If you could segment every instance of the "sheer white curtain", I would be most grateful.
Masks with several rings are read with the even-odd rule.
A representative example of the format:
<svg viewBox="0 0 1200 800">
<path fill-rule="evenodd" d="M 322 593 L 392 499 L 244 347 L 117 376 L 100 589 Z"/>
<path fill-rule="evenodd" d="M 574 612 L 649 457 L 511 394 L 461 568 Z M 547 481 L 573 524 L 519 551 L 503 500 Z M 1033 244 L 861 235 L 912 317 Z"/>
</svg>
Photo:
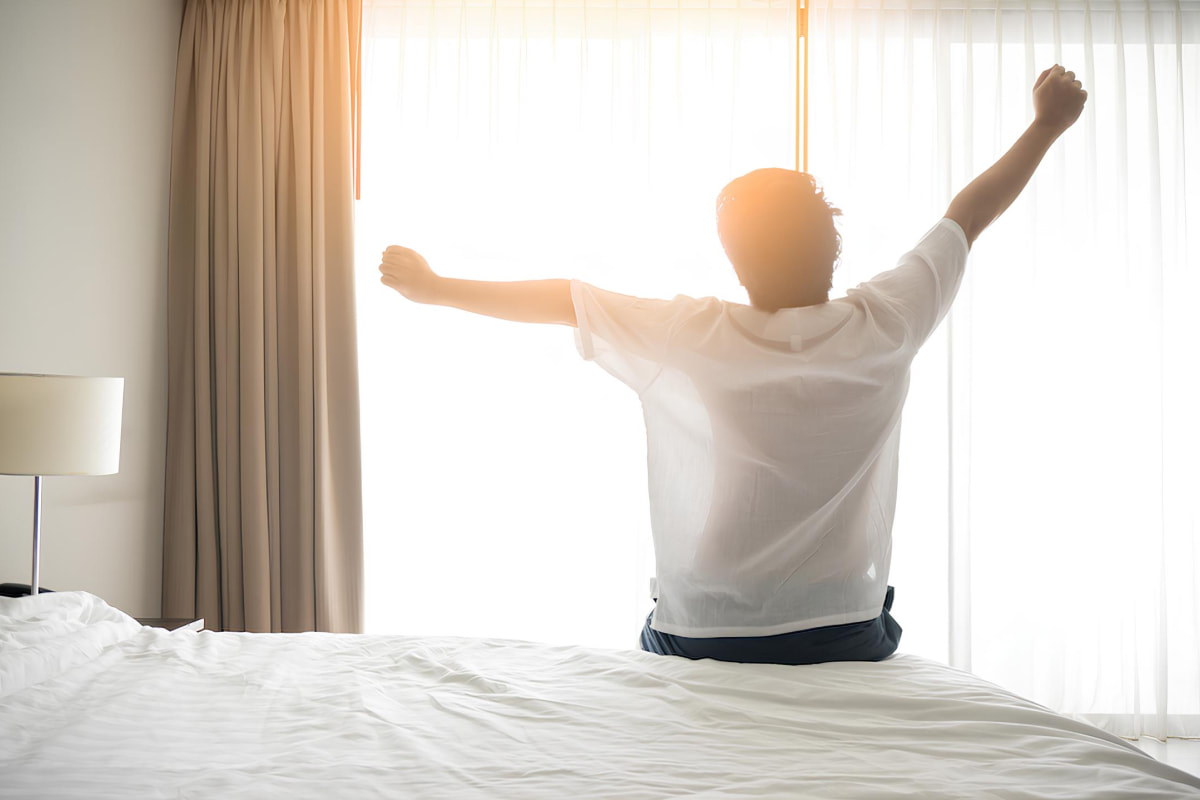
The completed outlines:
<svg viewBox="0 0 1200 800">
<path fill-rule="evenodd" d="M 965 183 L 1002 153 L 1031 119 L 1030 88 L 1041 69 L 1058 61 L 1076 72 L 1092 96 L 1078 124 L 1057 144 L 1026 194 L 976 243 L 960 300 L 937 339 L 918 359 L 908 406 L 893 573 L 906 640 L 936 654 L 930 623 L 944 619 L 942 657 L 1059 710 L 1086 716 L 1123 735 L 1200 735 L 1200 423 L 1200 321 L 1194 310 L 1198 294 L 1200 77 L 1200 5 L 1172 2 L 940 3 L 815 1 L 812 20 L 810 165 L 845 209 L 843 287 L 866 277 L 907 245 Z"/>
<path fill-rule="evenodd" d="M 1040 69 L 1058 60 L 1076 70 L 1093 96 L 1081 121 L 1055 148 L 1024 198 L 977 243 L 957 309 L 916 363 L 905 424 L 892 579 L 905 650 L 951 662 L 1066 712 L 1087 715 L 1121 734 L 1200 734 L 1200 563 L 1196 527 L 1200 461 L 1197 287 L 1197 4 L 1059 3 L 1053 5 L 817 0 L 812 11 L 810 167 L 843 209 L 846 246 L 835 292 L 890 266 L 944 210 L 954 192 L 1002 152 L 1030 119 L 1029 89 Z M 630 647 L 649 606 L 645 582 L 651 573 L 642 422 L 634 395 L 575 354 L 569 329 L 517 325 L 406 303 L 377 283 L 377 254 L 390 242 L 416 247 L 447 275 L 491 279 L 577 277 L 620 292 L 667 297 L 679 292 L 744 300 L 714 234 L 712 201 L 723 182 L 754 167 L 793 165 L 794 17 L 786 2 L 587 0 L 366 0 L 362 199 L 357 208 L 368 630 L 512 637 Z"/>
<path fill-rule="evenodd" d="M 650 604 L 647 582 L 654 569 L 648 525 L 644 432 L 636 395 L 576 354 L 570 328 L 517 325 L 408 303 L 378 284 L 378 253 L 390 243 L 412 246 L 445 275 L 498 280 L 573 276 L 613 290 L 646 296 L 709 295 L 745 299 L 715 237 L 713 200 L 724 182 L 759 165 L 790 165 L 793 145 L 794 18 L 785 2 L 570 0 L 367 0 L 364 19 L 365 42 L 362 199 L 357 207 L 368 630 L 512 637 L 619 647 L 633 646 Z"/>
</svg>

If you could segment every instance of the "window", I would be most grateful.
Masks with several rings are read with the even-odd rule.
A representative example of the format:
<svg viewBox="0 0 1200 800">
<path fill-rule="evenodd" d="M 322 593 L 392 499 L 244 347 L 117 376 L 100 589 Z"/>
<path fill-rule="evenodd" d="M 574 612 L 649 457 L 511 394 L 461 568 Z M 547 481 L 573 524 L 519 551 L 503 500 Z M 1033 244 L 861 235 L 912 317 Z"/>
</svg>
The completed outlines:
<svg viewBox="0 0 1200 800">
<path fill-rule="evenodd" d="M 1194 86 L 1200 85 L 1200 3 L 962 2 L 817 0 L 810 18 L 810 167 L 846 212 L 835 294 L 886 268 L 936 220 L 955 192 L 1003 152 L 1031 117 L 1029 89 L 1041 69 L 1057 61 L 1076 69 L 1092 95 L 1082 119 L 1053 150 L 1022 199 L 978 241 L 956 309 L 917 360 L 907 404 L 892 575 L 906 651 L 956 663 L 1060 710 L 1088 715 L 1122 734 L 1200 734 L 1200 638 L 1196 485 L 1200 485 L 1200 359 L 1196 359 L 1200 159 L 1186 147 L 1200 128 Z M 650 553 L 642 427 L 636 396 L 576 356 L 569 329 L 515 325 L 407 303 L 378 285 L 376 256 L 390 243 L 414 247 L 447 275 L 497 280 L 574 276 L 625 293 L 667 297 L 677 293 L 745 300 L 715 237 L 712 202 L 724 182 L 755 167 L 793 165 L 795 20 L 787 4 L 766 2 L 368 2 L 363 197 L 358 209 L 369 630 L 496 636 L 630 647 L 647 612 Z"/>
</svg>

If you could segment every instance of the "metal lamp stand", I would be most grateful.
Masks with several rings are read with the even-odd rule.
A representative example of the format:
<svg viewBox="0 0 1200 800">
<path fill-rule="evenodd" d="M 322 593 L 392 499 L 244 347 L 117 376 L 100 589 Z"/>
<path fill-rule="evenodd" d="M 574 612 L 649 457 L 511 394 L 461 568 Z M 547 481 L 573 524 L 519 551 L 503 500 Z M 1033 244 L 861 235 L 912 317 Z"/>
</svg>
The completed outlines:
<svg viewBox="0 0 1200 800">
<path fill-rule="evenodd" d="M 39 561 L 40 539 L 41 505 L 41 483 L 42 477 L 37 474 L 34 478 L 34 505 L 33 528 L 32 571 L 32 578 L 30 596 L 36 597 L 39 592 Z"/>
</svg>

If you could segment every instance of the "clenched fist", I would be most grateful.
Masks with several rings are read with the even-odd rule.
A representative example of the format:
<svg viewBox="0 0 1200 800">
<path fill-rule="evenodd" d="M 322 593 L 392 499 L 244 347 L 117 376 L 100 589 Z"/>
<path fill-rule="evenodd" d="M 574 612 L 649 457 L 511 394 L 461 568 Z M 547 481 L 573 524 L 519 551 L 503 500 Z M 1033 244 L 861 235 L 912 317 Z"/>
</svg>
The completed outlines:
<svg viewBox="0 0 1200 800">
<path fill-rule="evenodd" d="M 1060 133 L 1070 127 L 1077 119 L 1081 113 L 1087 98 L 1087 92 L 1083 90 L 1081 82 L 1075 79 L 1075 74 L 1059 65 L 1055 65 L 1042 73 L 1036 81 L 1033 92 L 1035 119 Z"/>
<path fill-rule="evenodd" d="M 381 282 L 414 302 L 429 303 L 434 301 L 439 278 L 431 269 L 425 259 L 413 249 L 392 245 L 384 252 L 380 266 Z"/>
</svg>

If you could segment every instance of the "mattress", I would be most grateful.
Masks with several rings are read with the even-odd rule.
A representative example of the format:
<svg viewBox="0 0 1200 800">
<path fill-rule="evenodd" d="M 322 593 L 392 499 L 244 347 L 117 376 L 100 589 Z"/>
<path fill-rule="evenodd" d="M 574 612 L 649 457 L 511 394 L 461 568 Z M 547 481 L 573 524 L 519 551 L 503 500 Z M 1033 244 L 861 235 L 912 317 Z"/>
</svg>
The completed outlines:
<svg viewBox="0 0 1200 800">
<path fill-rule="evenodd" d="M 0 600 L 0 797 L 127 798 L 409 797 L 414 798 L 1121 798 L 1200 798 L 1200 779 L 1156 761 L 1115 736 L 1050 711 L 966 673 L 908 654 L 877 663 L 838 663 L 798 667 L 693 661 L 644 653 L 501 640 L 358 635 L 217 633 L 146 628 L 85 592 Z"/>
</svg>

